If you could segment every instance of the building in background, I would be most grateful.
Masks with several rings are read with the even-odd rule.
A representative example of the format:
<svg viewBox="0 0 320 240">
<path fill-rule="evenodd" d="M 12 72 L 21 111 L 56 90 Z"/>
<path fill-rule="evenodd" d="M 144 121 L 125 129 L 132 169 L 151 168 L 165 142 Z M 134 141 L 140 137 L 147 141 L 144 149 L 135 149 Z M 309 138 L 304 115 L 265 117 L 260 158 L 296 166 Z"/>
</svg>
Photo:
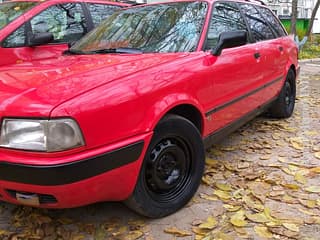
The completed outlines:
<svg viewBox="0 0 320 240">
<path fill-rule="evenodd" d="M 292 0 L 264 0 L 264 1 L 273 11 L 281 20 L 284 25 L 288 29 L 290 25 L 292 2 Z M 316 0 L 298 0 L 298 7 L 297 12 L 298 10 L 297 30 L 298 28 L 302 32 L 307 30 L 313 9 L 316 2 Z M 319 12 L 318 10 L 316 19 L 313 26 L 313 32 L 316 33 L 320 33 L 320 10 Z"/>
</svg>

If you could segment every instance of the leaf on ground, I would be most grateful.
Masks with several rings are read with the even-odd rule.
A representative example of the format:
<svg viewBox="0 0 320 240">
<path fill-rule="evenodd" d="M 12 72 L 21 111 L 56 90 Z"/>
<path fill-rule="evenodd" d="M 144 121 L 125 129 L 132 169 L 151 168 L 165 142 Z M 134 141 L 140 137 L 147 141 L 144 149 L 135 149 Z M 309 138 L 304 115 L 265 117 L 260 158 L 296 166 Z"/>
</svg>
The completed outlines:
<svg viewBox="0 0 320 240">
<path fill-rule="evenodd" d="M 282 223 L 283 226 L 287 229 L 294 232 L 299 232 L 299 228 L 296 224 L 290 223 Z"/>
<path fill-rule="evenodd" d="M 202 193 L 200 193 L 200 198 L 211 201 L 215 201 L 220 200 L 215 196 L 209 195 Z"/>
<path fill-rule="evenodd" d="M 164 228 L 164 232 L 170 234 L 172 234 L 179 237 L 191 236 L 193 234 L 189 232 L 184 230 L 179 229 L 175 227 L 170 227 L 165 229 Z"/>
<path fill-rule="evenodd" d="M 212 159 L 208 157 L 206 157 L 205 161 L 206 165 L 214 167 L 218 166 L 219 163 L 218 160 Z"/>
<path fill-rule="evenodd" d="M 320 193 L 320 186 L 312 186 L 305 188 L 305 191 L 313 193 Z"/>
<path fill-rule="evenodd" d="M 304 171 L 297 171 L 295 174 L 294 178 L 295 180 L 296 181 L 302 184 L 306 184 L 307 182 L 307 180 L 304 176 Z"/>
<path fill-rule="evenodd" d="M 273 234 L 269 231 L 267 227 L 261 226 L 254 226 L 254 230 L 257 234 L 259 236 L 265 238 L 272 238 L 273 236 Z"/>
<path fill-rule="evenodd" d="M 299 190 L 300 188 L 298 185 L 294 184 L 281 184 L 282 186 L 288 189 L 295 190 Z"/>
<path fill-rule="evenodd" d="M 213 194 L 217 196 L 221 199 L 223 200 L 227 200 L 231 199 L 231 195 L 230 192 L 224 191 L 217 189 L 219 190 L 214 190 Z"/>
<path fill-rule="evenodd" d="M 216 227 L 218 223 L 216 219 L 212 216 L 209 216 L 206 221 L 207 222 L 201 223 L 198 227 L 201 229 L 206 229 L 211 230 Z"/>
<path fill-rule="evenodd" d="M 316 207 L 317 203 L 317 201 L 315 200 L 307 200 L 299 199 L 299 202 L 306 207 L 311 208 L 312 208 Z"/>
<path fill-rule="evenodd" d="M 304 148 L 304 146 L 303 139 L 302 139 L 298 137 L 294 137 L 296 138 L 292 138 L 290 139 L 291 147 L 292 147 L 297 150 L 303 150 Z"/>
<path fill-rule="evenodd" d="M 252 214 L 246 213 L 246 216 L 250 221 L 258 223 L 262 223 L 269 222 L 270 220 L 265 214 L 263 211 L 262 213 L 258 213 Z"/>
<path fill-rule="evenodd" d="M 314 155 L 316 158 L 320 159 L 320 152 L 315 152 Z"/>
<path fill-rule="evenodd" d="M 245 221 L 245 212 L 243 210 L 239 210 L 239 211 L 235 213 L 235 214 L 231 216 L 230 220 L 231 224 L 237 227 L 243 227 L 247 225 L 248 223 L 249 222 Z"/>
<path fill-rule="evenodd" d="M 217 188 L 223 191 L 232 191 L 232 187 L 230 185 L 222 183 L 217 182 L 215 185 Z"/>
<path fill-rule="evenodd" d="M 264 205 L 263 205 L 258 201 L 254 201 L 251 197 L 246 195 L 246 196 L 243 197 L 243 200 L 247 207 L 248 207 L 252 210 L 257 211 L 263 211 L 264 209 Z"/>
<path fill-rule="evenodd" d="M 228 204 L 224 204 L 223 206 L 227 211 L 231 212 L 235 212 L 241 209 L 242 206 L 236 205 L 236 206 Z"/>
<path fill-rule="evenodd" d="M 126 240 L 134 240 L 138 239 L 144 235 L 145 234 L 141 231 L 137 230 L 133 231 L 131 231 L 128 233 L 127 234 L 123 239 Z"/>
</svg>

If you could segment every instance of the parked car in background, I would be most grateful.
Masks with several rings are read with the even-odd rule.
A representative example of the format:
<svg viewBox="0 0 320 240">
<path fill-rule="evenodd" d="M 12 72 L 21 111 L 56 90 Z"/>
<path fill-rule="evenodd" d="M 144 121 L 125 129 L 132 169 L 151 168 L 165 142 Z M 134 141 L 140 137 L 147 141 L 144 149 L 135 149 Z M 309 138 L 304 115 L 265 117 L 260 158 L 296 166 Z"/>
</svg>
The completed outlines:
<svg viewBox="0 0 320 240">
<path fill-rule="evenodd" d="M 100 201 L 112 200 L 123 201 L 133 210 L 148 217 L 163 217 L 176 211 L 185 205 L 195 193 L 201 180 L 204 168 L 204 145 L 209 146 L 262 112 L 267 111 L 274 118 L 288 118 L 293 113 L 296 89 L 296 78 L 299 72 L 297 47 L 292 38 L 286 32 L 275 15 L 265 6 L 244 1 L 207 1 L 180 1 L 132 7 L 115 13 L 74 45 L 62 57 L 7 66 L 0 69 L 0 199 L 9 202 L 48 208 L 66 208 L 79 206 Z"/>
<path fill-rule="evenodd" d="M 79 39 L 96 26 L 104 19 L 121 8 L 130 4 L 100 0 L 86 0 L 82 1 L 76 0 L 50 0 L 46 1 L 36 0 L 23 0 L 21 1 L 11 1 L 0 3 L 0 65 L 2 65 L 59 56 L 64 50 L 68 49 L 68 43 L 71 43 Z"/>
</svg>

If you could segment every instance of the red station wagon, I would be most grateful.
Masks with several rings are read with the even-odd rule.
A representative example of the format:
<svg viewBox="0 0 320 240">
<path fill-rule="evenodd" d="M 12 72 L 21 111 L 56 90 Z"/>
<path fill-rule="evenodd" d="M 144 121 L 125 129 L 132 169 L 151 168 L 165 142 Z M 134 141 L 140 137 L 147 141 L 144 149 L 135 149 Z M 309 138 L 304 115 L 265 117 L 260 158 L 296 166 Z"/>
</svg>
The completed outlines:
<svg viewBox="0 0 320 240">
<path fill-rule="evenodd" d="M 23 63 L 0 68 L 0 192 L 1 200 L 17 204 L 23 204 L 46 208 L 69 208 L 101 201 L 113 200 L 122 201 L 133 210 L 148 217 L 161 217 L 173 213 L 185 205 L 197 191 L 204 170 L 205 146 L 209 146 L 257 115 L 267 110 L 271 117 L 286 118 L 293 114 L 296 89 L 296 79 L 299 69 L 297 58 L 298 52 L 297 46 L 270 10 L 263 5 L 242 1 L 179 1 L 133 7 L 115 13 L 95 29 L 79 41 L 62 56 L 58 58 Z"/>
<path fill-rule="evenodd" d="M 38 0 L 21 0 L 0 3 L 0 65 L 16 63 L 21 63 L 21 62 L 60 56 L 62 52 L 68 49 L 68 44 L 74 42 L 79 39 L 96 26 L 104 19 L 122 7 L 130 6 L 128 4 L 99 0 L 50 0 L 46 1 Z"/>
</svg>

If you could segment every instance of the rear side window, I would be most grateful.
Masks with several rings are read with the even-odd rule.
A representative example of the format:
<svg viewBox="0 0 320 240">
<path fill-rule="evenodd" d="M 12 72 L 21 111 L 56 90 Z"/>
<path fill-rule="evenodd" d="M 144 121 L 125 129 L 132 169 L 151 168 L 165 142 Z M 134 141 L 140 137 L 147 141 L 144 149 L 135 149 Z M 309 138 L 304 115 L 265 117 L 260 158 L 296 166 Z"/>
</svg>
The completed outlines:
<svg viewBox="0 0 320 240">
<path fill-rule="evenodd" d="M 261 14 L 264 18 L 269 24 L 273 29 L 277 36 L 278 37 L 286 36 L 286 33 L 283 28 L 280 22 L 279 21 L 272 12 L 271 10 L 264 7 L 256 6 L 260 12 Z"/>
<path fill-rule="evenodd" d="M 261 41 L 275 38 L 275 37 L 271 28 L 266 21 L 258 11 L 255 7 L 254 5 L 248 4 L 240 4 L 240 7 L 247 20 L 252 34 L 255 41 Z"/>
<path fill-rule="evenodd" d="M 205 49 L 213 49 L 217 44 L 218 39 L 220 34 L 223 32 L 242 30 L 247 30 L 245 23 L 237 6 L 237 5 L 231 2 L 221 2 L 215 4 L 213 10 L 207 37 Z"/>
<path fill-rule="evenodd" d="M 103 4 L 99 4 L 87 3 L 89 10 L 92 17 L 93 22 L 94 26 L 96 26 L 103 20 L 108 17 L 116 11 L 120 9 L 122 7 L 111 5 Z"/>
</svg>

